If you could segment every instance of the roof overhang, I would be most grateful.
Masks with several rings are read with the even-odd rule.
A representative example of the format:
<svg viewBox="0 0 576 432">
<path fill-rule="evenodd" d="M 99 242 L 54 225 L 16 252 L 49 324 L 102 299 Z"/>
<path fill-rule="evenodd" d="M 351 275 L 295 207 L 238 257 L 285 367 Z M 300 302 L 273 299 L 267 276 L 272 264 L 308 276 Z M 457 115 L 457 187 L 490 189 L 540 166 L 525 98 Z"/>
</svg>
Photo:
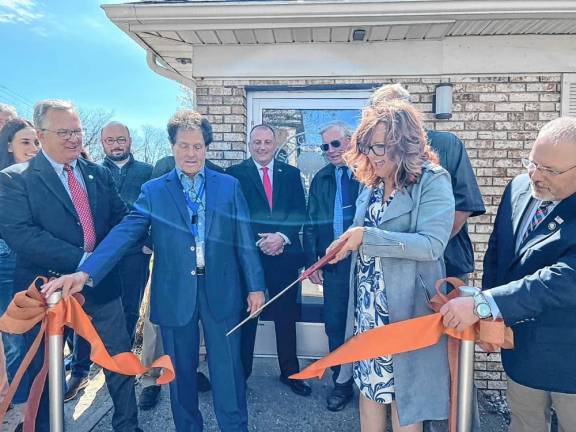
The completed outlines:
<svg viewBox="0 0 576 432">
<path fill-rule="evenodd" d="M 414 53 L 444 55 L 447 50 L 455 56 L 462 50 L 479 49 L 492 50 L 501 46 L 504 39 L 514 42 L 508 49 L 512 52 L 525 45 L 532 55 L 536 49 L 547 50 L 551 36 L 557 36 L 563 52 L 556 52 L 557 60 L 569 53 L 573 58 L 575 42 L 570 36 L 576 34 L 576 2 L 569 0 L 526 1 L 521 0 L 403 0 L 317 1 L 313 0 L 291 1 L 205 1 L 180 2 L 148 2 L 102 6 L 108 17 L 147 51 L 150 67 L 159 73 L 187 85 L 199 78 L 228 78 L 278 77 L 278 64 L 258 60 L 259 73 L 248 67 L 242 59 L 260 59 L 287 56 L 293 60 L 299 51 L 303 53 L 302 60 L 318 59 L 318 48 L 322 47 L 322 55 L 356 61 L 357 53 L 367 53 L 375 48 L 401 53 L 410 47 Z M 303 68 L 302 76 L 332 76 L 321 68 Z M 371 71 L 352 67 L 341 75 L 367 74 Z M 353 33 L 358 30 L 363 31 L 363 38 L 356 41 Z M 438 65 L 439 73 L 453 73 Z M 208 64 L 214 61 L 221 73 Z M 538 40 L 546 42 L 538 47 Z M 504 49 L 502 56 L 509 55 Z M 414 74 L 422 72 L 416 68 Z"/>
</svg>

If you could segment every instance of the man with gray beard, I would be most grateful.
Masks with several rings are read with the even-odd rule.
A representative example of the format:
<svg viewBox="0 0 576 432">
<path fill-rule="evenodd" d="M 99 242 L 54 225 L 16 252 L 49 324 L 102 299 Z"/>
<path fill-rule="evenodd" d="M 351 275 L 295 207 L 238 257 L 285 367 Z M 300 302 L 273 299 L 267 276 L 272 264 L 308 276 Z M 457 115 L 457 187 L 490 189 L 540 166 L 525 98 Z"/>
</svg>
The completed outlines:
<svg viewBox="0 0 576 432">
<path fill-rule="evenodd" d="M 512 419 L 510 432 L 533 432 L 550 430 L 551 406 L 555 409 L 558 419 L 558 431 L 576 431 L 576 214 L 576 118 L 562 117 L 547 123 L 541 130 L 527 158 L 521 161 L 528 172 L 515 177 L 505 190 L 497 214 L 494 227 L 484 259 L 483 290 L 472 297 L 461 297 L 450 301 L 441 309 L 445 325 L 461 331 L 481 319 L 501 318 L 514 331 L 514 349 L 502 349 L 502 362 L 508 378 L 507 397 Z"/>
</svg>

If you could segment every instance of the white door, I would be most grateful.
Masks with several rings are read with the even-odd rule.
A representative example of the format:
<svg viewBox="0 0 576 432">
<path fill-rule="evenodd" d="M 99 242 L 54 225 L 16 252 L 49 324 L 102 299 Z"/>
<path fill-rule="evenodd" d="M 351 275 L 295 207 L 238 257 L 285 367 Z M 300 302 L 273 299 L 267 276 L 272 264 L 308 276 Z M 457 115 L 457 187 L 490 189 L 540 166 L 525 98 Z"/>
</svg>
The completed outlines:
<svg viewBox="0 0 576 432">
<path fill-rule="evenodd" d="M 322 91 L 248 92 L 248 133 L 254 125 L 266 123 L 275 129 L 280 146 L 276 157 L 301 169 L 306 193 L 313 175 L 326 164 L 320 149 L 321 140 L 319 132 L 323 125 L 333 121 L 342 121 L 355 128 L 359 122 L 362 107 L 366 105 L 370 91 Z M 328 341 L 324 332 L 323 315 L 323 288 L 308 281 L 303 282 L 299 297 L 300 311 L 297 326 L 298 356 L 305 358 L 320 358 L 328 352 Z M 263 356 L 276 356 L 276 347 L 274 326 L 264 315 L 259 324 L 254 355 Z"/>
</svg>

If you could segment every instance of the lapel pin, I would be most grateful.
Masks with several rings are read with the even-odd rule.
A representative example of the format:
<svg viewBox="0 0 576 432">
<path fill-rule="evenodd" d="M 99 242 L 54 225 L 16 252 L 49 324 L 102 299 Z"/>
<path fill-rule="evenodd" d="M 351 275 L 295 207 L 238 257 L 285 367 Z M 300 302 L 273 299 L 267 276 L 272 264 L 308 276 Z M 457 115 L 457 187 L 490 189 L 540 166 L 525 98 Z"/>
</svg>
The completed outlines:
<svg viewBox="0 0 576 432">
<path fill-rule="evenodd" d="M 88 177 L 91 181 L 92 180 L 94 179 L 93 175 L 89 174 Z"/>
<path fill-rule="evenodd" d="M 560 216 L 556 216 L 554 219 L 554 221 L 558 223 L 558 224 L 562 224 L 564 221 Z"/>
<path fill-rule="evenodd" d="M 555 230 L 557 226 L 556 222 L 550 222 L 547 227 L 549 231 L 551 231 Z"/>
</svg>

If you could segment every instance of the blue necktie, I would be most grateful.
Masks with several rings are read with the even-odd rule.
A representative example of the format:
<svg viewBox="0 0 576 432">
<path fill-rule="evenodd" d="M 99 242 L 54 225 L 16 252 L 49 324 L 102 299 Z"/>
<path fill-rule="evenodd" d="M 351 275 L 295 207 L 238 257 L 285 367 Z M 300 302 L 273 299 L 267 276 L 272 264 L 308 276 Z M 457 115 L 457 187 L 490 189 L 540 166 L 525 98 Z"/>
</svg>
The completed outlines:
<svg viewBox="0 0 576 432">
<path fill-rule="evenodd" d="M 341 196 L 343 223 L 343 229 L 345 232 L 352 223 L 355 211 L 354 207 L 354 203 L 352 197 L 351 189 L 352 185 L 351 184 L 352 180 L 348 174 L 348 169 L 345 167 L 341 167 L 342 173 L 340 180 L 341 184 Z"/>
</svg>

